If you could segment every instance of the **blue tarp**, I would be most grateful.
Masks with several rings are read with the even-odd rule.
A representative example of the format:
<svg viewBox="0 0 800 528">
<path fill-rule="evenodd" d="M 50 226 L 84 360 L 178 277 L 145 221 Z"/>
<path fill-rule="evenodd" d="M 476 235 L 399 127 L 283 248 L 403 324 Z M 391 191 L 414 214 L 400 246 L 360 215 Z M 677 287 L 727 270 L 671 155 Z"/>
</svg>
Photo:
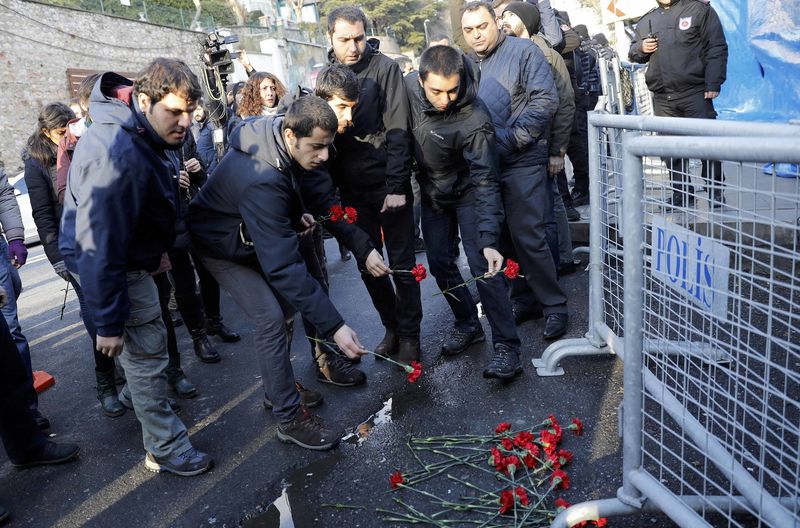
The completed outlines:
<svg viewBox="0 0 800 528">
<path fill-rule="evenodd" d="M 727 79 L 720 95 L 715 101 L 715 106 L 722 119 L 774 121 L 800 120 L 800 0 L 713 0 L 712 5 L 722 21 L 729 48 Z"/>
</svg>

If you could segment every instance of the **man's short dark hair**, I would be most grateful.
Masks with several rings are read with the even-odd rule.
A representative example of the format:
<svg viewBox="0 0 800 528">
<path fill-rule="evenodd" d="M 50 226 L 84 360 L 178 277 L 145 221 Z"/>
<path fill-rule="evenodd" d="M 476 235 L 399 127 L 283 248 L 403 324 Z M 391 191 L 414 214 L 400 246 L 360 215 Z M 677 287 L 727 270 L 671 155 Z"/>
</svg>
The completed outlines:
<svg viewBox="0 0 800 528">
<path fill-rule="evenodd" d="M 473 12 L 482 9 L 486 9 L 493 19 L 497 17 L 494 9 L 491 3 L 484 1 L 472 1 L 467 3 L 464 7 L 461 12 L 461 16 L 468 12 Z"/>
<path fill-rule="evenodd" d="M 335 25 L 338 20 L 343 20 L 349 23 L 353 24 L 361 22 L 366 33 L 368 24 L 366 16 L 362 10 L 354 6 L 343 6 L 333 10 L 328 14 L 327 19 L 328 33 L 333 34 Z"/>
<path fill-rule="evenodd" d="M 430 39 L 431 42 L 436 42 L 444 40 L 446 40 L 449 42 L 451 41 L 450 37 L 446 34 L 442 33 L 438 33 L 433 35 Z"/>
<path fill-rule="evenodd" d="M 315 128 L 319 128 L 330 133 L 336 133 L 338 126 L 338 120 L 335 114 L 326 101 L 317 96 L 309 95 L 310 96 L 300 97 L 290 104 L 283 121 L 283 129 L 291 129 L 297 138 L 310 137 Z"/>
<path fill-rule="evenodd" d="M 201 98 L 202 94 L 198 78 L 184 62 L 177 59 L 158 58 L 154 60 L 142 71 L 138 75 L 134 85 L 134 91 L 137 95 L 141 93 L 149 96 L 153 104 L 157 103 L 162 98 L 172 92 L 192 102 L 197 101 Z"/>
<path fill-rule="evenodd" d="M 331 100 L 334 96 L 346 101 L 354 102 L 358 100 L 360 90 L 357 76 L 349 67 L 339 64 L 331 64 L 321 70 L 318 74 L 315 87 L 315 95 L 326 101 Z"/>
<path fill-rule="evenodd" d="M 453 47 L 441 45 L 436 45 L 425 50 L 420 58 L 419 73 L 420 78 L 424 83 L 429 73 L 445 77 L 449 77 L 454 74 L 461 75 L 464 67 L 461 53 Z"/>
</svg>

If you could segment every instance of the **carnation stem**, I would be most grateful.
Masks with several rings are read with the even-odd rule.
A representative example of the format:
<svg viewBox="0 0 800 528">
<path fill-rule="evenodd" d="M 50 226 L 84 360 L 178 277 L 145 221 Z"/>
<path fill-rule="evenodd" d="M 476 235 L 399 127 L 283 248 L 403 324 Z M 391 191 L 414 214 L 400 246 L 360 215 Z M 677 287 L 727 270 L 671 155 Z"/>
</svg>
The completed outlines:
<svg viewBox="0 0 800 528">
<path fill-rule="evenodd" d="M 400 367 L 407 372 L 411 373 L 413 369 L 408 365 L 398 362 L 387 356 L 379 355 L 373 351 L 366 349 L 364 349 L 365 352 L 372 355 L 388 361 Z M 326 345 L 332 349 L 333 351 L 337 353 L 338 347 L 335 343 L 330 341 L 308 336 L 305 337 L 310 340 L 311 340 L 320 344 Z"/>
</svg>

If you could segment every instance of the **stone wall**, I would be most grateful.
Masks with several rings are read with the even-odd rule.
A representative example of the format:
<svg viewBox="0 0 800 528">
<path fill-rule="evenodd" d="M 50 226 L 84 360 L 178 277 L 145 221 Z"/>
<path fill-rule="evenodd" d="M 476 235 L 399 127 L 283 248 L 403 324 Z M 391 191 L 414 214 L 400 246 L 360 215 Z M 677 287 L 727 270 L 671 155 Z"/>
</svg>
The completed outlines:
<svg viewBox="0 0 800 528">
<path fill-rule="evenodd" d="M 82 11 L 19 0 L 4 0 L 0 7 L 0 119 L 0 162 L 11 176 L 22 167 L 20 152 L 28 137 L 34 130 L 39 110 L 48 103 L 58 101 L 69 103 L 69 96 L 66 72 L 68 68 L 137 72 L 153 59 L 159 57 L 176 57 L 186 61 L 196 72 L 200 71 L 201 42 L 204 38 L 204 34 Z"/>
</svg>

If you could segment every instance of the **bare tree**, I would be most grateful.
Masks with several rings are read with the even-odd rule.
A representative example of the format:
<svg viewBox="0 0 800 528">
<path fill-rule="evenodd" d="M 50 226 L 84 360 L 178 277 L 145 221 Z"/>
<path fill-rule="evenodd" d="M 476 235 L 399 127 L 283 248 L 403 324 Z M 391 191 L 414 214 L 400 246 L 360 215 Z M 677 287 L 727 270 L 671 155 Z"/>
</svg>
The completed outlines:
<svg viewBox="0 0 800 528">
<path fill-rule="evenodd" d="M 295 14 L 296 22 L 302 22 L 302 11 L 305 1 L 306 0 L 288 0 L 291 7 Z"/>
<path fill-rule="evenodd" d="M 195 14 L 193 19 L 190 25 L 190 29 L 198 29 L 200 24 L 199 23 L 199 19 L 201 15 L 202 11 L 201 0 L 193 0 L 195 7 Z"/>
</svg>

